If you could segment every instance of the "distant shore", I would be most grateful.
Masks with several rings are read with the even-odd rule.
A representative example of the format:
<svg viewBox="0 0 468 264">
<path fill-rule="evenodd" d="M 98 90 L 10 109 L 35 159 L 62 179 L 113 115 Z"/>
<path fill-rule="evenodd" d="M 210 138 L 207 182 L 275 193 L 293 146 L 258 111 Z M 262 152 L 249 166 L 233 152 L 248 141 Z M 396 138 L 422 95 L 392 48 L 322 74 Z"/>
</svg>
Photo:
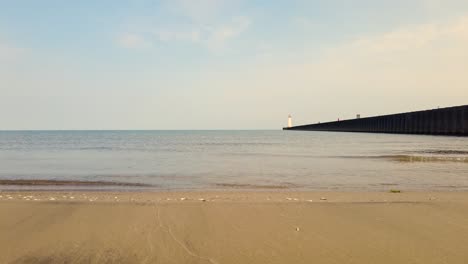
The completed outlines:
<svg viewBox="0 0 468 264">
<path fill-rule="evenodd" d="M 0 191 L 0 263 L 250 263 L 465 263 L 468 256 L 465 246 L 468 242 L 468 192 L 304 192 L 283 190 L 279 191 L 233 191 L 162 192 Z"/>
</svg>

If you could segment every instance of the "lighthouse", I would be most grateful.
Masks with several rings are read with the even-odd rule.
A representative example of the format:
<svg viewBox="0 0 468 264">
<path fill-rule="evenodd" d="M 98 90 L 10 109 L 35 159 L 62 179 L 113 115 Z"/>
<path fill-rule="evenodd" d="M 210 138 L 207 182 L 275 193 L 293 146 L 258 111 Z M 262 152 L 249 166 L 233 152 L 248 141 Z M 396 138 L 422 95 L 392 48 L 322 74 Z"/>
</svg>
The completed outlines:
<svg viewBox="0 0 468 264">
<path fill-rule="evenodd" d="M 288 115 L 288 123 L 287 127 L 290 128 L 292 127 L 292 119 L 291 115 Z"/>
</svg>

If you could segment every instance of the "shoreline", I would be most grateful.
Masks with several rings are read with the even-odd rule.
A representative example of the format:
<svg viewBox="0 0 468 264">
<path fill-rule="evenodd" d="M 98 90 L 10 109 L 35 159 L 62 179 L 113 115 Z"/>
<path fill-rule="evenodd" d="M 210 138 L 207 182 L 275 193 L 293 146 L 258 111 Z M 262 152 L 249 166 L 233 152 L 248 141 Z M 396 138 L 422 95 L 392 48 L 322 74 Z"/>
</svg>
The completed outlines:
<svg viewBox="0 0 468 264">
<path fill-rule="evenodd" d="M 82 191 L 95 192 L 133 192 L 137 193 L 144 192 L 152 193 L 163 192 L 354 192 L 379 192 L 387 192 L 395 189 L 404 192 L 468 192 L 468 186 L 445 185 L 437 186 L 412 186 L 384 183 L 368 185 L 368 186 L 351 185 L 347 187 L 339 186 L 317 186 L 313 187 L 309 186 L 301 186 L 287 182 L 283 183 L 262 184 L 248 183 L 215 183 L 201 187 L 188 188 L 178 187 L 171 187 L 153 184 L 134 182 L 102 181 L 68 180 L 40 179 L 0 179 L 0 192 L 11 192 L 15 191 L 22 192 L 78 192 Z"/>
<path fill-rule="evenodd" d="M 78 190 L 80 189 L 64 190 L 56 190 L 52 189 L 38 190 L 23 190 L 19 189 L 9 190 L 0 190 L 0 202 L 5 201 L 15 202 L 22 201 L 34 201 L 31 199 L 27 200 L 28 197 L 32 197 L 41 198 L 37 202 L 46 202 L 50 198 L 55 198 L 51 201 L 62 202 L 86 202 L 86 199 L 79 199 L 84 196 L 89 197 L 96 197 L 95 201 L 110 202 L 114 202 L 116 196 L 120 201 L 149 202 L 195 202 L 204 200 L 214 202 L 224 202 L 228 201 L 233 202 L 242 201 L 259 203 L 268 202 L 305 202 L 310 203 L 314 202 L 341 203 L 353 203 L 357 202 L 372 203 L 413 202 L 449 202 L 462 200 L 466 198 L 468 204 L 468 191 L 459 190 L 453 191 L 437 191 L 413 190 L 409 191 L 391 190 L 386 191 L 360 190 L 325 190 L 319 191 L 280 189 L 276 190 L 266 189 L 253 189 L 241 190 L 237 189 L 217 190 L 164 190 L 114 189 L 110 190 L 92 189 Z"/>
</svg>

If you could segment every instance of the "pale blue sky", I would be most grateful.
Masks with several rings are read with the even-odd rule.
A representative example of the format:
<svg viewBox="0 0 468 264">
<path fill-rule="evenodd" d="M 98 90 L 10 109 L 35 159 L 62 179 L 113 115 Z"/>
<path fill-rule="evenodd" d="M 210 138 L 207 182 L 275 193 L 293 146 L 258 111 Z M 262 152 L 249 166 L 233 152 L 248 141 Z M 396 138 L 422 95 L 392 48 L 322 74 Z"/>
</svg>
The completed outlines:
<svg viewBox="0 0 468 264">
<path fill-rule="evenodd" d="M 464 104 L 468 102 L 468 1 L 416 0 L 373 1 L 369 0 L 313 1 L 172 0 L 162 1 L 137 0 L 131 1 L 0 1 L 0 129 L 278 129 L 285 125 L 287 116 L 291 112 L 295 124 L 349 118 L 359 113 L 363 116 Z"/>
</svg>

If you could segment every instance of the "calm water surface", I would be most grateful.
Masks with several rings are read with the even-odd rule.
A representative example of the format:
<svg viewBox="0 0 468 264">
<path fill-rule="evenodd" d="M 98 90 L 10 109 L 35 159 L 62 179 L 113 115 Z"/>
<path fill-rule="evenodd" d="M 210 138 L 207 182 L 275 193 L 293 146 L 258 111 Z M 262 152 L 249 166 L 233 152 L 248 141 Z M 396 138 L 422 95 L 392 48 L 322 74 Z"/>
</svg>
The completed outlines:
<svg viewBox="0 0 468 264">
<path fill-rule="evenodd" d="M 33 179 L 125 182 L 152 184 L 154 189 L 225 189 L 276 188 L 318 190 L 387 190 L 393 188 L 435 190 L 468 190 L 468 138 L 454 137 L 351 133 L 281 131 L 2 131 L 0 135 L 0 179 Z"/>
</svg>

